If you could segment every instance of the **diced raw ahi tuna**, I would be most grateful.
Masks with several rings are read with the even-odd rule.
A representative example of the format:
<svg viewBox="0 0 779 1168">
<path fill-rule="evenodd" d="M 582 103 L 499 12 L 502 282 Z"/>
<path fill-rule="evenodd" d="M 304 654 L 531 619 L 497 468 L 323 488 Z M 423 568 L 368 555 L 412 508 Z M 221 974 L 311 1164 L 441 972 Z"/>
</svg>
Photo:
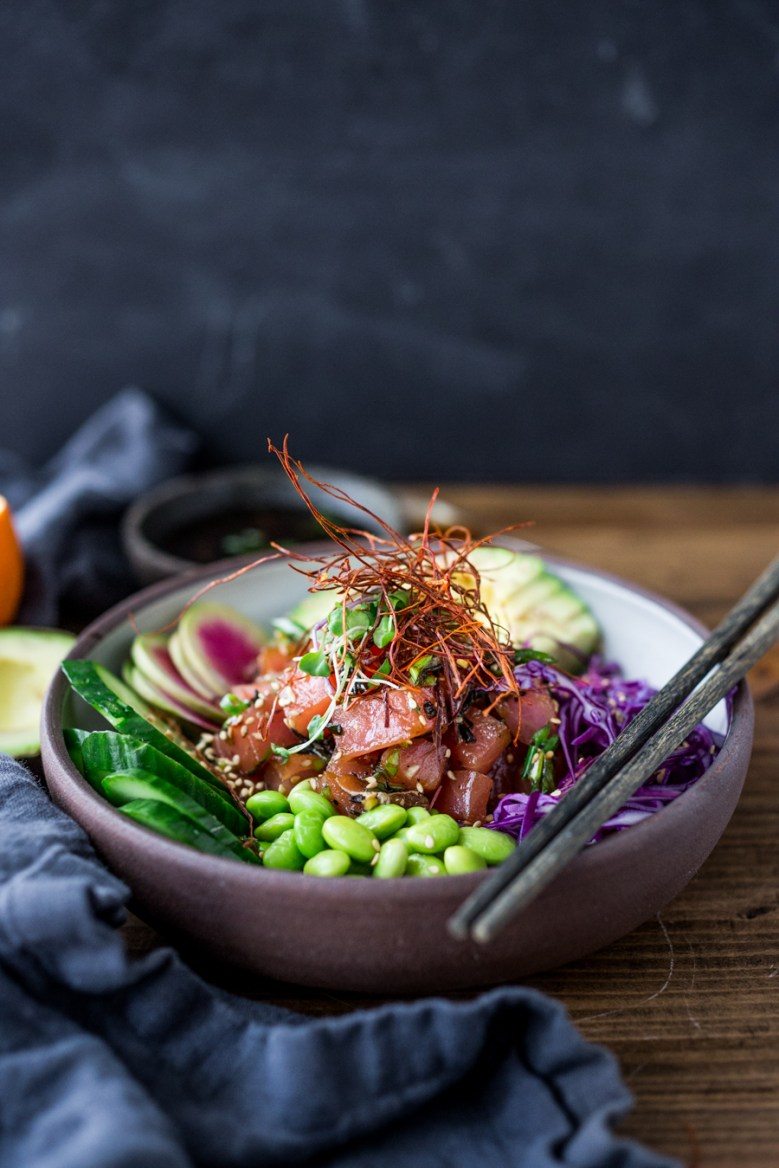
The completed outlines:
<svg viewBox="0 0 779 1168">
<path fill-rule="evenodd" d="M 268 673 L 281 673 L 291 665 L 293 658 L 286 645 L 273 642 L 263 646 L 257 657 L 256 671 L 261 675 Z"/>
<path fill-rule="evenodd" d="M 340 725 L 341 733 L 337 740 L 340 754 L 346 758 L 361 755 L 406 743 L 411 739 L 432 731 L 435 719 L 424 709 L 429 700 L 429 691 L 420 688 L 400 690 L 382 688 L 379 692 L 360 697 L 352 701 L 348 708 L 336 710 L 333 721 Z"/>
<path fill-rule="evenodd" d="M 530 793 L 530 782 L 521 778 L 526 753 L 523 744 L 515 748 L 510 745 L 497 760 L 489 772 L 493 782 L 493 789 L 491 799 L 491 804 L 506 794 L 519 792 Z"/>
<path fill-rule="evenodd" d="M 442 744 L 436 745 L 434 741 L 428 738 L 413 742 L 409 746 L 389 748 L 382 754 L 381 766 L 389 766 L 389 781 L 394 786 L 404 787 L 411 790 L 416 789 L 419 784 L 426 793 L 435 790 L 439 785 L 446 761 L 446 747 Z M 396 771 L 391 772 L 396 765 Z"/>
<path fill-rule="evenodd" d="M 493 785 L 491 780 L 487 775 L 471 770 L 461 769 L 447 772 L 438 791 L 431 801 L 431 807 L 437 812 L 448 814 L 464 825 L 483 821 L 486 815 Z"/>
<path fill-rule="evenodd" d="M 365 791 L 366 780 L 373 771 L 378 762 L 378 758 L 370 759 L 365 757 L 345 759 L 336 755 L 330 761 L 325 771 L 313 779 L 311 783 L 312 787 L 328 795 L 336 805 L 341 814 L 355 816 L 362 812 L 362 797 Z"/>
<path fill-rule="evenodd" d="M 221 733 L 214 739 L 214 748 L 218 754 L 238 761 L 235 765 L 240 773 L 251 774 L 270 756 L 272 743 L 281 746 L 291 746 L 299 740 L 284 721 L 283 714 L 277 702 L 278 692 L 273 683 L 261 680 L 256 685 L 234 686 L 232 691 L 238 697 L 252 702 L 242 714 L 225 723 Z"/>
<path fill-rule="evenodd" d="M 248 681 L 255 673 L 257 656 L 266 639 L 264 632 L 244 615 L 225 605 L 203 601 L 192 605 L 180 618 L 177 635 L 187 646 L 186 652 L 199 674 L 211 682 L 218 692 L 224 692 L 239 682 Z"/>
<path fill-rule="evenodd" d="M 293 754 L 286 760 L 271 757 L 266 763 L 261 774 L 261 778 L 267 788 L 280 790 L 285 796 L 296 785 L 304 779 L 312 778 L 323 770 L 325 765 L 324 760 L 312 754 L 302 752 L 297 754 Z"/>
<path fill-rule="evenodd" d="M 499 719 L 483 713 L 479 710 L 469 710 L 467 714 L 457 726 L 452 747 L 452 765 L 473 771 L 488 772 L 511 741 L 511 734 L 505 722 Z"/>
<path fill-rule="evenodd" d="M 330 678 L 310 675 L 294 667 L 281 677 L 282 686 L 279 692 L 279 706 L 283 712 L 287 725 L 299 734 L 306 735 L 312 718 L 324 714 L 330 705 L 334 691 Z"/>
<path fill-rule="evenodd" d="M 519 707 L 516 698 L 508 698 L 500 704 L 499 711 L 513 738 L 519 725 L 519 741 L 528 745 L 537 731 L 549 724 L 551 718 L 556 716 L 557 708 L 555 701 L 548 692 L 540 689 L 532 689 L 522 692 Z"/>
</svg>

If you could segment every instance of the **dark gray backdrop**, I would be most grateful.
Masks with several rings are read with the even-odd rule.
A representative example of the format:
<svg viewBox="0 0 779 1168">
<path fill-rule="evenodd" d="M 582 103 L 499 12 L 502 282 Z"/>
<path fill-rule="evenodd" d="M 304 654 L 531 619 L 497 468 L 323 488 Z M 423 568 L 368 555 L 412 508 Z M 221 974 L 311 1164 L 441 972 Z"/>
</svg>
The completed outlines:
<svg viewBox="0 0 779 1168">
<path fill-rule="evenodd" d="M 607 480 L 778 478 L 779 269 L 777 116 L 779 7 L 763 1 L 670 0 L 656 3 L 319 0 L 154 0 L 147 3 L 16 1 L 0 7 L 0 443 L 41 459 L 99 402 L 126 383 L 143 384 L 207 434 L 214 459 L 258 456 L 265 435 L 292 431 L 294 449 L 304 455 L 394 477 Z"/>
</svg>

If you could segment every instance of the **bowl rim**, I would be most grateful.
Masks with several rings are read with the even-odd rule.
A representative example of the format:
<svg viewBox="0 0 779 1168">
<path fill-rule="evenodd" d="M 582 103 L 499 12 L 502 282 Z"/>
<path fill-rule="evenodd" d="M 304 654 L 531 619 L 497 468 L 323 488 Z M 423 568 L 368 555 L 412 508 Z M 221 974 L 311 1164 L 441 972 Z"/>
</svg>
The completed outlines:
<svg viewBox="0 0 779 1168">
<path fill-rule="evenodd" d="M 299 872 L 268 869 L 202 853 L 160 835 L 126 817 L 95 792 L 72 763 L 64 742 L 62 712 L 69 685 L 59 669 L 48 686 L 41 715 L 41 753 L 45 775 L 51 767 L 72 786 L 75 802 L 92 806 L 93 816 L 127 847 L 145 847 L 149 856 L 171 861 L 182 871 L 212 869 L 215 882 L 229 875 L 231 883 L 254 892 L 264 884 L 270 892 L 286 893 L 297 889 L 326 902 L 362 903 L 385 906 L 393 901 L 417 900 L 422 888 L 430 905 L 450 901 L 455 887 L 465 897 L 487 876 L 489 871 L 427 880 L 395 880 L 366 882 L 372 890 L 366 897 L 365 882 L 347 877 L 301 881 Z M 733 700 L 730 724 L 719 752 L 707 772 L 680 796 L 628 830 L 611 834 L 594 846 L 584 849 L 553 882 L 577 879 L 585 869 L 605 871 L 628 860 L 637 842 L 651 847 L 673 820 L 693 813 L 693 804 L 701 804 L 713 783 L 737 771 L 741 753 L 751 754 L 755 708 L 747 682 L 739 683 Z M 103 638 L 136 611 L 190 584 L 194 586 L 236 569 L 235 557 L 189 570 L 143 588 L 105 612 L 82 631 L 65 659 L 88 657 Z M 711 631 L 702 622 L 673 601 L 617 575 L 562 556 L 539 551 L 545 562 L 578 570 L 643 597 L 679 618 L 687 627 L 704 637 Z M 307 544 L 300 547 L 321 548 L 322 544 Z"/>
</svg>

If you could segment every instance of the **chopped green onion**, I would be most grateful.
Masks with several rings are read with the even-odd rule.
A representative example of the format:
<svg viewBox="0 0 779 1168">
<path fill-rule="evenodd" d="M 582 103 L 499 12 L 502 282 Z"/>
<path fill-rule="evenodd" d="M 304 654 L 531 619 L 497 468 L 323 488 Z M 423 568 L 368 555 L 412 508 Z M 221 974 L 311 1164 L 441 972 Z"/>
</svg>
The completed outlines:
<svg viewBox="0 0 779 1168">
<path fill-rule="evenodd" d="M 382 765 L 382 769 L 387 776 L 391 778 L 397 774 L 399 763 L 399 749 L 393 749 L 388 753 L 386 758 Z"/>
<path fill-rule="evenodd" d="M 395 624 L 393 618 L 389 615 L 385 615 L 379 622 L 373 633 L 373 642 L 379 648 L 384 648 L 394 639 L 395 633 Z"/>
<path fill-rule="evenodd" d="M 271 742 L 270 748 L 273 755 L 281 761 L 286 762 L 289 758 L 292 752 L 286 748 Z"/>
<path fill-rule="evenodd" d="M 431 686 L 435 681 L 428 676 L 423 676 L 431 669 L 437 668 L 439 664 L 438 659 L 431 655 L 424 655 L 411 665 L 409 669 L 409 678 L 412 684 L 416 685 L 418 683 L 424 686 Z"/>
<path fill-rule="evenodd" d="M 248 700 L 241 699 L 232 693 L 226 693 L 220 700 L 219 704 L 221 709 L 230 717 L 240 716 L 251 704 Z"/>
<path fill-rule="evenodd" d="M 542 663 L 549 664 L 554 662 L 554 657 L 548 653 L 530 648 L 516 649 L 514 653 L 514 660 L 515 664 L 522 664 L 536 660 Z"/>
<path fill-rule="evenodd" d="M 308 652 L 299 660 L 299 667 L 301 671 L 313 676 L 328 676 L 331 671 L 331 667 L 329 659 L 322 650 Z"/>
</svg>

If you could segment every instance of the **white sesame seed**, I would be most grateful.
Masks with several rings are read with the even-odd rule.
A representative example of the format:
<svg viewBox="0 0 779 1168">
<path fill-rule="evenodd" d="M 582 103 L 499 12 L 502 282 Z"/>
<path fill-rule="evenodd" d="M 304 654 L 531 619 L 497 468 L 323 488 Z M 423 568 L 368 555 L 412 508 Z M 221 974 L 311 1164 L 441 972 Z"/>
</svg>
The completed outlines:
<svg viewBox="0 0 779 1168">
<path fill-rule="evenodd" d="M 415 764 L 408 767 L 406 773 L 408 779 L 413 779 L 420 770 L 420 764 Z"/>
<path fill-rule="evenodd" d="M 452 769 L 448 770 L 447 771 L 447 777 L 453 780 L 455 779 L 455 775 Z"/>
</svg>

